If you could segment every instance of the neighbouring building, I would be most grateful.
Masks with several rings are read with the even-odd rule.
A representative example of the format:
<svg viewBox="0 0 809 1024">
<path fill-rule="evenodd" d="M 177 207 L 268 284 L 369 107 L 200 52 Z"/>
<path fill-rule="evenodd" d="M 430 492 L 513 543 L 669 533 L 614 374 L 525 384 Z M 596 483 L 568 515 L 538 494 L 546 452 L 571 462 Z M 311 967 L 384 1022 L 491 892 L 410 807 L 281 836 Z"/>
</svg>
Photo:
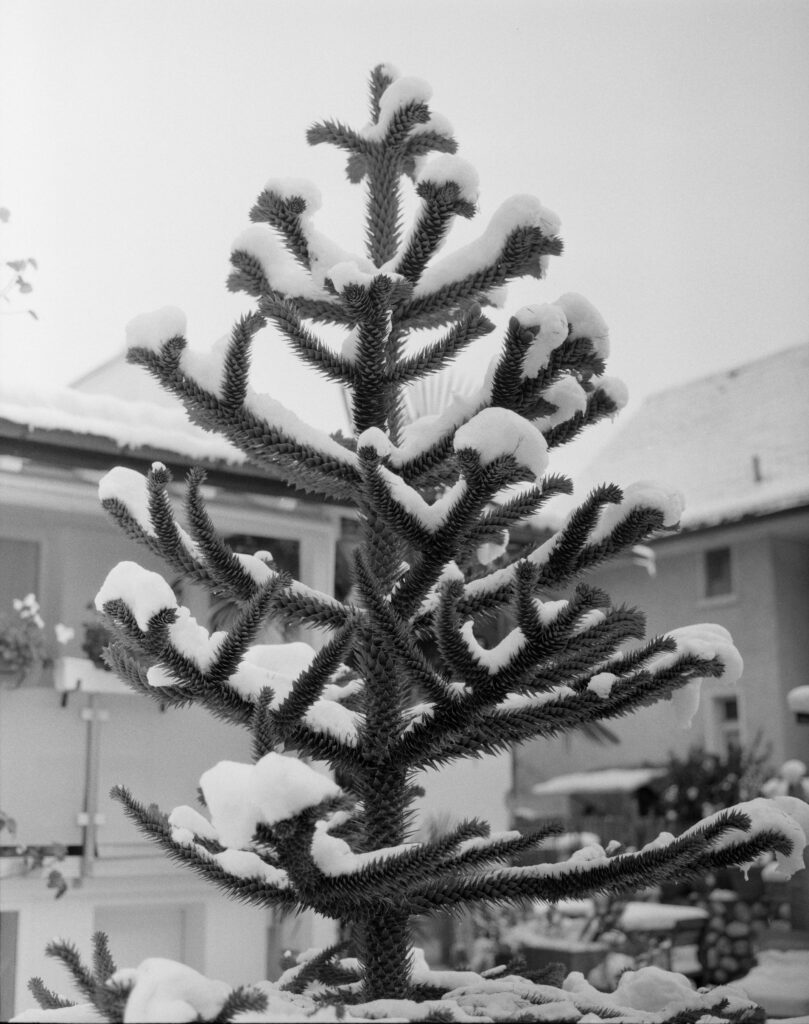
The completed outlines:
<svg viewBox="0 0 809 1024">
<path fill-rule="evenodd" d="M 281 943 L 304 948 L 318 941 L 318 921 L 300 918 L 282 926 L 267 914 L 228 901 L 192 873 L 177 869 L 135 830 L 108 795 L 113 784 L 124 783 L 140 798 L 166 808 L 194 802 L 200 773 L 220 759 L 250 760 L 250 736 L 195 708 L 163 712 L 87 662 L 63 660 L 82 656 L 83 625 L 96 619 L 91 603 L 108 570 L 126 558 L 165 574 L 166 567 L 124 534 L 100 508 L 96 492 L 99 478 L 115 464 L 145 471 L 157 459 L 172 469 L 179 498 L 185 470 L 192 464 L 206 465 L 209 509 L 221 532 L 244 549 L 271 549 L 278 563 L 315 588 L 333 594 L 341 509 L 301 496 L 270 475 L 247 468 L 234 448 L 190 425 L 180 410 L 66 390 L 18 400 L 7 394 L 0 399 L 0 611 L 11 611 L 12 600 L 35 592 L 58 665 L 15 688 L 6 683 L 0 691 L 0 810 L 16 823 L 16 833 L 0 832 L 0 903 L 2 931 L 2 1020 L 32 1002 L 24 984 L 34 973 L 59 990 L 67 986 L 61 968 L 42 957 L 46 943 L 56 935 L 72 938 L 86 952 L 93 930 L 107 931 L 120 964 L 137 962 L 148 954 L 180 959 L 212 975 L 246 983 L 276 971 Z M 27 872 L 14 847 L 49 847 L 63 845 L 69 856 L 60 864 L 46 857 L 46 871 Z M 211 611 L 207 592 L 186 586 L 180 597 L 199 621 L 208 624 Z M 58 901 L 44 881 L 51 866 L 63 872 L 70 888 Z M 53 628 L 58 622 L 75 629 L 75 639 L 60 648 Z M 57 686 L 74 683 L 81 678 L 79 692 L 59 693 Z M 65 681 L 63 668 L 69 664 L 73 673 Z"/>
<path fill-rule="evenodd" d="M 559 814 L 562 788 L 575 804 L 611 814 L 627 777 L 605 770 L 654 767 L 665 763 L 670 751 L 682 756 L 693 744 L 721 754 L 733 743 L 750 744 L 759 732 L 775 767 L 788 758 L 809 758 L 809 731 L 787 707 L 787 693 L 809 679 L 809 343 L 653 395 L 616 430 L 612 440 L 575 483 L 578 498 L 597 483 L 656 479 L 682 490 L 686 504 L 681 531 L 653 540 L 650 552 L 639 552 L 610 563 L 588 578 L 608 592 L 616 605 L 627 603 L 646 611 L 648 637 L 689 623 L 716 622 L 730 630 L 746 664 L 743 677 L 735 687 L 714 679 L 703 682 L 701 707 L 690 730 L 679 729 L 665 702 L 607 724 L 619 743 L 594 743 L 581 735 L 527 744 L 516 750 L 511 810 L 521 818 Z M 597 771 L 593 786 L 603 788 L 618 778 L 605 807 L 579 775 L 584 770 Z M 557 462 L 564 469 L 564 449 Z"/>
</svg>

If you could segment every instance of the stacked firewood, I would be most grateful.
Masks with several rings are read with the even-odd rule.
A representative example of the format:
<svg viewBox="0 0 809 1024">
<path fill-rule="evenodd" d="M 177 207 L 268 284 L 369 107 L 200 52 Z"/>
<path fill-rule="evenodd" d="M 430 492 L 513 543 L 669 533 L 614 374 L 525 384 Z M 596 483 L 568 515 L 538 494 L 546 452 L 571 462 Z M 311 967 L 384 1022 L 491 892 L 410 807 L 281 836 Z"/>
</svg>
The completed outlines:
<svg viewBox="0 0 809 1024">
<path fill-rule="evenodd" d="M 787 902 L 771 905 L 762 899 L 749 902 L 740 898 L 733 892 L 726 890 L 717 890 L 702 904 L 709 914 L 698 950 L 698 956 L 703 972 L 702 981 L 706 984 L 722 984 L 746 974 L 755 963 L 754 947 L 756 939 L 768 928 L 789 927 L 790 906 Z"/>
</svg>

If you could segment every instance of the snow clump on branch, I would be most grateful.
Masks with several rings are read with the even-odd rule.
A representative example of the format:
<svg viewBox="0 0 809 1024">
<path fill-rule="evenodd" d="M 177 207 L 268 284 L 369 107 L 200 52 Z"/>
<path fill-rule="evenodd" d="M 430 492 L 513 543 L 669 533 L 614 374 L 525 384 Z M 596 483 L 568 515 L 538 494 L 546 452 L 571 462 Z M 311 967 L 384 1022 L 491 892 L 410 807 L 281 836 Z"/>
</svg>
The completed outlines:
<svg viewBox="0 0 809 1024">
<path fill-rule="evenodd" d="M 127 348 L 143 348 L 158 352 L 166 342 L 176 337 L 184 337 L 187 329 L 186 313 L 174 306 L 166 306 L 156 310 L 140 314 L 129 321 L 125 329 Z"/>
<path fill-rule="evenodd" d="M 528 469 L 539 480 L 549 465 L 547 444 L 541 433 L 523 417 L 509 410 L 498 408 L 488 408 L 480 411 L 456 431 L 454 439 L 454 450 L 459 453 L 465 450 L 472 450 L 478 455 L 481 465 L 485 466 L 504 456 L 513 456 L 517 464 Z"/>
<path fill-rule="evenodd" d="M 210 813 L 212 823 L 223 845 L 238 849 L 248 846 L 259 823 L 271 825 L 296 816 L 328 799 L 342 796 L 342 791 L 338 785 L 300 760 L 270 752 L 254 764 L 223 761 L 204 772 L 199 781 Z"/>
</svg>

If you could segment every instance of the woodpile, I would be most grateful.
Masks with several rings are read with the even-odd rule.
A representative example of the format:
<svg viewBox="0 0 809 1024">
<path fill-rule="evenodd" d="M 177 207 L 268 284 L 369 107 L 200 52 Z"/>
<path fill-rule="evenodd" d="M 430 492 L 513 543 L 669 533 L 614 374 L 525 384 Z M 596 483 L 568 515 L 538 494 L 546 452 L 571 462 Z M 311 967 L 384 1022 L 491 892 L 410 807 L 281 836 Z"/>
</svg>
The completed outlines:
<svg viewBox="0 0 809 1024">
<path fill-rule="evenodd" d="M 777 922 L 789 928 L 790 908 L 786 901 L 771 908 L 765 900 L 745 901 L 732 892 L 727 890 L 717 890 L 702 904 L 709 914 L 698 949 L 698 956 L 703 971 L 702 984 L 723 984 L 746 974 L 755 963 L 754 946 L 756 938 Z"/>
</svg>

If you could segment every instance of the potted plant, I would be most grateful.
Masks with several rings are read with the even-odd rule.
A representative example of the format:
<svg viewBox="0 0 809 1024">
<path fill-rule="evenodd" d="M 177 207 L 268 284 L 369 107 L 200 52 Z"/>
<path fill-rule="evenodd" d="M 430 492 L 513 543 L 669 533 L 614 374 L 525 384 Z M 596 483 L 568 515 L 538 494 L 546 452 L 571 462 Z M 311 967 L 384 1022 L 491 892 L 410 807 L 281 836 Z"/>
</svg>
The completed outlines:
<svg viewBox="0 0 809 1024">
<path fill-rule="evenodd" d="M 54 687 L 61 693 L 64 705 L 70 692 L 128 694 L 132 692 L 109 667 L 104 659 L 104 652 L 111 638 L 109 631 L 99 619 L 83 624 L 84 634 L 81 647 L 84 656 L 61 656 L 54 663 Z"/>
<path fill-rule="evenodd" d="M 13 600 L 13 613 L 0 615 L 0 676 L 16 688 L 34 672 L 51 666 L 54 662 L 51 646 L 46 637 L 45 624 L 40 614 L 40 607 L 35 594 L 29 593 L 25 598 Z M 56 638 L 59 643 L 67 643 L 73 636 L 73 630 L 58 623 L 55 628 Z"/>
<path fill-rule="evenodd" d="M 50 843 L 45 845 L 11 844 L 0 842 L 0 877 L 15 875 L 24 876 L 36 871 L 47 871 L 46 886 L 55 890 L 55 898 L 59 899 L 67 892 L 68 884 L 63 873 L 54 865 L 65 860 L 68 852 L 67 847 L 59 843 Z M 11 837 L 16 834 L 16 821 L 0 809 L 0 833 L 6 830 Z"/>
</svg>

